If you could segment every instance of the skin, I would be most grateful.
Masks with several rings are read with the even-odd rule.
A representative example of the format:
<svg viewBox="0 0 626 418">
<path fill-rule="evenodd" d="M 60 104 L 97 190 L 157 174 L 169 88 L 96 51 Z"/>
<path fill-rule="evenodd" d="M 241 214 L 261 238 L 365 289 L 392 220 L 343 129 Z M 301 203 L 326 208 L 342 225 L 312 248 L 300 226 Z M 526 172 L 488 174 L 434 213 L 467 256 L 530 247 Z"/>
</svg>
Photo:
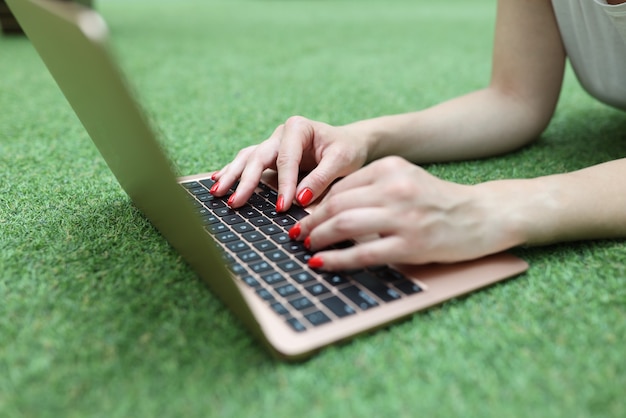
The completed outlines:
<svg viewBox="0 0 626 418">
<path fill-rule="evenodd" d="M 549 123 L 555 109 L 562 83 L 566 56 L 551 4 L 548 0 L 499 0 L 497 16 L 491 80 L 488 87 L 417 112 L 376 118 L 337 127 L 298 116 L 291 117 L 261 144 L 241 150 L 233 161 L 213 176 L 219 182 L 212 192 L 223 195 L 238 178 L 241 182 L 228 203 L 234 207 L 244 205 L 266 168 L 278 170 L 279 208 L 285 211 L 294 199 L 305 206 L 327 192 L 312 215 L 304 219 L 289 232 L 294 239 L 302 239 L 316 253 L 310 265 L 328 271 L 388 263 L 456 262 L 499 252 L 518 245 L 539 245 L 573 240 L 626 237 L 626 186 L 622 180 L 626 175 L 626 159 L 620 159 L 573 172 L 531 179 L 501 180 L 467 186 L 444 181 L 431 175 L 415 164 L 430 162 L 481 158 L 511 151 L 536 139 Z M 322 250 L 330 244 L 375 233 L 381 238 L 340 250 Z M 308 174 L 298 183 L 299 173 Z"/>
</svg>

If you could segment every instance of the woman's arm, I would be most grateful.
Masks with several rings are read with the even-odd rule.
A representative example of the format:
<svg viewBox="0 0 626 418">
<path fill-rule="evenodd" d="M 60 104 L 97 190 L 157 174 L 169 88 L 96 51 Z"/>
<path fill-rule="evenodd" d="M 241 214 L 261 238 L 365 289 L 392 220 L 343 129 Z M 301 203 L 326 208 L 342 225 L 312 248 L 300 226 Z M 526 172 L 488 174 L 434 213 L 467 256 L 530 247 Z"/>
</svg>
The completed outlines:
<svg viewBox="0 0 626 418">
<path fill-rule="evenodd" d="M 587 239 L 626 237 L 626 159 L 620 159 L 568 173 L 551 175 L 532 179 L 495 181 L 476 185 L 477 192 L 500 201 L 502 213 L 508 224 L 512 226 L 512 233 L 520 244 L 537 245 Z"/>
<path fill-rule="evenodd" d="M 542 0 L 499 0 L 498 5 L 491 82 L 487 88 L 453 99 L 419 112 L 378 118 L 358 122 L 346 126 L 368 143 L 368 161 L 390 155 L 400 155 L 416 163 L 480 158 L 510 151 L 533 140 L 545 129 L 553 114 L 561 88 L 565 61 L 565 53 L 550 1 Z"/>
</svg>

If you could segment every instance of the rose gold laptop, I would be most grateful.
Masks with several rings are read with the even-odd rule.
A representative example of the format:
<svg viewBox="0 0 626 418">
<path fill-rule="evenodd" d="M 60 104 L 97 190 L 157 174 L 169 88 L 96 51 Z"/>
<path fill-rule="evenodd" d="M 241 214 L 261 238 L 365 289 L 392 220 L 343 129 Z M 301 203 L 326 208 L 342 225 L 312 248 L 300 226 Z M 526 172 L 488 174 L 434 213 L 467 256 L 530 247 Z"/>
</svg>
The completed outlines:
<svg viewBox="0 0 626 418">
<path fill-rule="evenodd" d="M 96 12 L 72 2 L 56 0 L 7 0 L 8 4 L 119 182 L 134 203 L 252 333 L 279 358 L 293 360 L 306 358 L 325 346 L 343 341 L 406 317 L 415 312 L 521 273 L 527 269 L 527 262 L 505 253 L 470 262 L 394 269 L 384 266 L 360 270 L 321 274 L 307 267 L 306 261 L 310 255 L 299 242 L 290 241 L 286 232 L 294 222 L 308 213 L 297 207 L 287 213 L 276 213 L 274 205 L 276 192 L 262 182 L 248 205 L 235 211 L 207 192 L 212 184 L 208 173 L 177 178 L 154 133 L 127 85 L 107 46 L 107 29 L 104 21 Z"/>
</svg>

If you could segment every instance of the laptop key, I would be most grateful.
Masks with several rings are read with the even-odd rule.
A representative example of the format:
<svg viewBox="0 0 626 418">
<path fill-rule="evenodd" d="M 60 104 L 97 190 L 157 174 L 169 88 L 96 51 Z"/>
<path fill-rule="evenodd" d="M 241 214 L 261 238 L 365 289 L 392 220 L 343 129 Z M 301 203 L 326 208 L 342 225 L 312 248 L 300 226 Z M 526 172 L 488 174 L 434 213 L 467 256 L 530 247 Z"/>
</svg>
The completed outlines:
<svg viewBox="0 0 626 418">
<path fill-rule="evenodd" d="M 399 299 L 401 297 L 399 293 L 395 290 L 388 287 L 372 273 L 365 271 L 361 271 L 351 276 L 353 279 L 362 285 L 380 299 L 386 302 Z"/>
<path fill-rule="evenodd" d="M 348 287 L 347 287 L 340 290 L 343 295 L 344 295 L 353 302 L 360 308 L 363 310 L 369 309 L 378 305 L 378 304 L 369 294 L 353 285 Z"/>
<path fill-rule="evenodd" d="M 249 206 L 245 206 L 242 208 L 238 209 L 238 213 L 242 216 L 248 219 L 250 219 L 262 216 L 260 212 L 253 208 Z"/>
<path fill-rule="evenodd" d="M 219 222 L 219 218 L 212 214 L 210 214 L 208 215 L 202 216 L 201 220 L 204 225 L 208 225 L 213 224 Z"/>
<path fill-rule="evenodd" d="M 418 293 L 422 291 L 422 288 L 418 285 L 411 281 L 407 279 L 407 280 L 398 283 L 394 283 L 394 286 L 401 291 L 407 295 Z"/>
<path fill-rule="evenodd" d="M 306 330 L 306 328 L 301 322 L 294 318 L 289 318 L 288 320 L 287 318 L 287 323 L 297 332 L 301 332 Z"/>
<path fill-rule="evenodd" d="M 261 252 L 264 253 L 276 248 L 276 245 L 271 242 L 267 240 L 263 240 L 265 241 L 254 242 L 254 247 Z"/>
<path fill-rule="evenodd" d="M 305 288 L 311 295 L 315 296 L 319 296 L 326 293 L 330 292 L 330 290 L 322 284 L 320 283 L 315 283 L 315 284 L 308 286 Z"/>
<path fill-rule="evenodd" d="M 271 239 L 279 244 L 282 244 L 290 241 L 291 240 L 288 234 L 286 233 L 279 233 L 277 234 L 271 235 Z"/>
<path fill-rule="evenodd" d="M 260 228 L 262 232 L 263 232 L 267 235 L 271 235 L 284 232 L 283 231 L 283 230 L 277 226 L 273 224 L 268 224 L 270 225 L 265 225 Z"/>
<path fill-rule="evenodd" d="M 259 273 L 265 272 L 271 270 L 272 268 L 267 262 L 263 261 L 262 261 L 250 265 L 250 267 L 254 272 Z"/>
<path fill-rule="evenodd" d="M 205 202 L 204 203 L 204 204 L 208 209 L 215 210 L 215 209 L 222 208 L 226 206 L 221 200 L 215 199 Z"/>
<path fill-rule="evenodd" d="M 203 187 L 197 187 L 189 189 L 188 189 L 192 194 L 197 195 L 204 194 L 208 193 L 208 190 Z"/>
<path fill-rule="evenodd" d="M 261 288 L 256 291 L 256 292 L 262 299 L 267 301 L 274 300 L 274 298 L 271 293 L 267 290 L 263 288 Z"/>
<path fill-rule="evenodd" d="M 257 227 L 261 227 L 265 225 L 270 225 L 272 224 L 271 220 L 263 216 L 258 216 L 260 217 L 251 218 L 249 221 L 254 225 Z"/>
<path fill-rule="evenodd" d="M 290 260 L 280 263 L 278 263 L 278 265 L 282 270 L 286 272 L 290 272 L 295 271 L 301 269 L 301 266 L 297 263 L 294 261 Z"/>
<path fill-rule="evenodd" d="M 331 312 L 338 317 L 343 317 L 357 313 L 354 308 L 353 308 L 338 297 L 334 296 L 329 298 L 328 298 L 321 301 L 323 305 L 327 307 Z"/>
<path fill-rule="evenodd" d="M 210 201 L 215 199 L 215 197 L 207 192 L 206 194 L 196 195 L 196 197 L 199 201 L 204 202 Z"/>
<path fill-rule="evenodd" d="M 263 211 L 263 214 L 269 218 L 270 218 L 272 219 L 282 215 L 279 213 L 275 210 L 275 209 L 271 209 Z"/>
<path fill-rule="evenodd" d="M 216 239 L 221 242 L 224 243 L 231 242 L 236 240 L 239 239 L 234 233 L 230 232 L 226 232 L 224 233 L 215 235 Z"/>
<path fill-rule="evenodd" d="M 250 263 L 261 259 L 260 255 L 254 251 L 250 250 L 251 251 L 244 251 L 237 254 L 237 255 L 242 262 L 246 263 Z"/>
<path fill-rule="evenodd" d="M 242 234 L 249 232 L 254 231 L 254 229 L 250 224 L 246 223 L 240 223 L 232 225 L 232 229 L 237 232 L 237 233 Z"/>
<path fill-rule="evenodd" d="M 292 254 L 294 254 L 306 251 L 306 249 L 301 241 L 291 241 L 287 242 L 282 245 L 285 250 Z"/>
<path fill-rule="evenodd" d="M 303 252 L 305 253 L 300 253 L 295 256 L 298 260 L 300 260 L 303 264 L 307 264 L 309 259 L 312 257 L 312 253 L 308 252 Z"/>
<path fill-rule="evenodd" d="M 278 302 L 275 302 L 270 305 L 273 310 L 278 314 L 281 315 L 285 315 L 289 314 L 289 312 L 282 304 Z"/>
<path fill-rule="evenodd" d="M 227 244 L 227 248 L 232 251 L 235 252 L 239 252 L 247 250 L 251 249 L 250 248 L 245 242 L 241 241 L 236 241 Z"/>
<path fill-rule="evenodd" d="M 276 262 L 282 261 L 287 259 L 289 258 L 286 253 L 282 251 L 277 249 L 269 252 L 265 254 L 271 261 Z"/>
<path fill-rule="evenodd" d="M 222 217 L 227 217 L 233 215 L 235 215 L 235 211 L 232 209 L 226 206 L 223 207 L 215 208 L 214 212 L 217 216 Z"/>
<path fill-rule="evenodd" d="M 233 215 L 228 215 L 223 217 L 222 219 L 225 223 L 229 225 L 233 225 L 238 224 L 244 222 L 244 219 L 240 216 L 236 214 L 231 214 Z"/>
<path fill-rule="evenodd" d="M 347 279 L 341 275 L 337 273 L 326 273 L 328 274 L 323 274 L 322 277 L 330 284 L 334 286 L 343 285 L 341 284 L 349 283 Z"/>
<path fill-rule="evenodd" d="M 274 290 L 281 296 L 285 298 L 299 293 L 298 289 L 293 285 L 291 284 L 287 284 L 275 288 Z"/>
<path fill-rule="evenodd" d="M 225 225 L 221 223 L 215 223 L 208 226 L 207 229 L 213 234 L 223 233 L 229 231 L 228 227 Z"/>
<path fill-rule="evenodd" d="M 261 277 L 267 284 L 272 285 L 285 281 L 285 278 L 280 273 L 276 272 L 272 272 L 261 276 Z"/>
<path fill-rule="evenodd" d="M 309 214 L 306 210 L 299 206 L 293 205 L 292 205 L 288 211 L 287 212 L 288 214 L 297 220 L 300 220 L 305 217 L 309 215 Z"/>
<path fill-rule="evenodd" d="M 194 181 L 189 181 L 191 182 L 187 182 L 181 183 L 182 186 L 187 189 L 192 189 L 196 188 L 201 187 L 199 182 Z"/>
<path fill-rule="evenodd" d="M 207 179 L 198 180 L 201 184 L 209 189 L 215 184 L 215 181 L 209 178 Z"/>
<path fill-rule="evenodd" d="M 302 284 L 314 280 L 314 277 L 309 273 L 305 271 L 300 271 L 302 272 L 295 273 L 290 276 L 299 283 Z"/>
<path fill-rule="evenodd" d="M 249 286 L 255 288 L 260 286 L 260 284 L 256 279 L 251 276 L 244 276 L 242 280 Z"/>
<path fill-rule="evenodd" d="M 262 240 L 264 238 L 262 234 L 256 231 L 251 231 L 253 232 L 244 233 L 243 236 L 244 239 L 249 242 L 254 242 Z"/>
<path fill-rule="evenodd" d="M 312 324 L 315 326 L 317 326 L 330 322 L 330 318 L 322 312 L 320 311 L 317 311 L 304 315 L 307 320 Z"/>
<path fill-rule="evenodd" d="M 305 296 L 302 296 L 295 299 L 289 301 L 289 302 L 295 309 L 300 310 L 304 310 L 306 309 L 314 306 L 313 302 Z"/>
<path fill-rule="evenodd" d="M 294 219 L 288 216 L 279 216 L 275 218 L 274 217 L 274 222 L 284 228 L 286 228 L 290 226 L 295 224 L 296 222 Z"/>
</svg>

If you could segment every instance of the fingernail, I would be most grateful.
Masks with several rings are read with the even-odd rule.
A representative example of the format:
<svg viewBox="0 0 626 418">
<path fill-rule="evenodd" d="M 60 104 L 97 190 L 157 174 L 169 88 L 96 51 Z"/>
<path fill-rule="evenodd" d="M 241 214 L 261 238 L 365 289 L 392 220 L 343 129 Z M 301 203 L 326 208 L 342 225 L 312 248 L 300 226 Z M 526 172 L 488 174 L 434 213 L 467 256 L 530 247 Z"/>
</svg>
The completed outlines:
<svg viewBox="0 0 626 418">
<path fill-rule="evenodd" d="M 276 207 L 277 212 L 282 212 L 284 209 L 284 198 L 282 194 L 279 194 L 277 198 Z"/>
<path fill-rule="evenodd" d="M 310 250 L 311 245 L 311 241 L 310 236 L 307 236 L 304 241 L 303 243 L 304 247 L 308 250 Z"/>
<path fill-rule="evenodd" d="M 322 258 L 318 256 L 314 256 L 308 260 L 308 266 L 312 268 L 317 269 L 323 267 L 324 263 Z"/>
<path fill-rule="evenodd" d="M 212 180 L 216 180 L 218 172 L 216 172 L 212 174 L 211 178 Z"/>
<path fill-rule="evenodd" d="M 289 235 L 290 239 L 294 240 L 297 239 L 301 232 L 301 228 L 300 223 L 296 223 L 289 231 Z"/>
<path fill-rule="evenodd" d="M 216 192 L 219 187 L 219 182 L 216 182 L 211 188 L 210 190 L 209 190 L 211 194 L 214 194 Z"/>
<path fill-rule="evenodd" d="M 309 188 L 305 188 L 298 194 L 296 199 L 301 206 L 305 206 L 309 204 L 311 201 L 313 197 L 313 193 L 311 189 Z"/>
<path fill-rule="evenodd" d="M 233 193 L 229 198 L 227 202 L 228 206 L 232 206 L 235 199 L 236 193 Z"/>
</svg>

